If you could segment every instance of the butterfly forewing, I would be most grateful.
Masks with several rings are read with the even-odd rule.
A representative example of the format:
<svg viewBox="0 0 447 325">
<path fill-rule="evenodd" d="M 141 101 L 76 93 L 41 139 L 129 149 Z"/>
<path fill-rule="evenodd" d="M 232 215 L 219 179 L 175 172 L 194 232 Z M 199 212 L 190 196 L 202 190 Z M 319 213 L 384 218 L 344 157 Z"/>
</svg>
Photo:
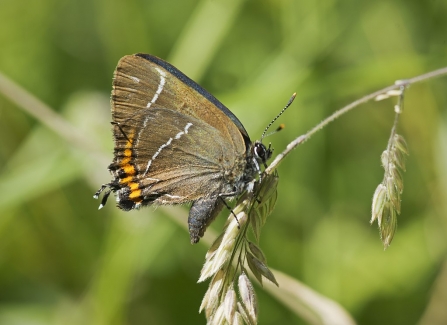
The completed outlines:
<svg viewBox="0 0 447 325">
<path fill-rule="evenodd" d="M 161 107 L 173 109 L 185 115 L 192 116 L 207 123 L 220 131 L 226 139 L 232 141 L 236 147 L 241 143 L 241 137 L 247 148 L 250 141 L 248 134 L 238 119 L 219 101 L 200 86 L 170 64 L 158 58 L 145 54 L 139 54 L 123 57 L 119 62 L 115 72 L 112 95 L 112 116 L 117 123 L 126 118 L 131 113 L 125 108 L 134 109 L 149 108 L 156 104 Z M 121 108 L 126 109 L 123 113 Z"/>
</svg>

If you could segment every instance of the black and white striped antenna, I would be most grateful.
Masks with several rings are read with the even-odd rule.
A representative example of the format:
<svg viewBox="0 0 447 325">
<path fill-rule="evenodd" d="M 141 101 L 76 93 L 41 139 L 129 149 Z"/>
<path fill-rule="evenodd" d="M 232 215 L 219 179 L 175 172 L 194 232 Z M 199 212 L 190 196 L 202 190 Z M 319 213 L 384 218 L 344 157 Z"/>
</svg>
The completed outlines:
<svg viewBox="0 0 447 325">
<path fill-rule="evenodd" d="M 275 133 L 283 129 L 284 128 L 284 124 L 282 124 L 274 131 L 266 135 L 266 133 L 271 126 L 285 111 L 292 103 L 294 100 L 296 96 L 296 91 L 291 97 L 288 102 L 287 104 L 281 111 L 267 126 L 262 134 L 261 139 L 261 143 L 263 138 Z"/>
</svg>

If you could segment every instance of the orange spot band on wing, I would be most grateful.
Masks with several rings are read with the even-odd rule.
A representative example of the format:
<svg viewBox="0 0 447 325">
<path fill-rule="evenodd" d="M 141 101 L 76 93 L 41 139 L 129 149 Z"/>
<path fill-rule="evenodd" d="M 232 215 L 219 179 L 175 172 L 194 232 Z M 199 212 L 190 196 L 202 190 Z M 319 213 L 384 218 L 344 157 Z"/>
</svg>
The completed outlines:
<svg viewBox="0 0 447 325">
<path fill-rule="evenodd" d="M 132 155 L 132 150 L 129 148 L 128 148 L 124 150 L 124 155 L 126 158 L 130 158 Z"/>
<path fill-rule="evenodd" d="M 122 169 L 125 173 L 127 175 L 134 175 L 136 172 L 134 166 L 133 166 L 129 164 L 124 166 L 123 165 Z"/>
<path fill-rule="evenodd" d="M 129 198 L 130 199 L 136 202 L 137 200 L 138 202 L 137 198 L 138 199 L 140 200 L 138 201 L 141 201 L 141 197 L 140 199 L 141 193 L 141 190 L 135 190 L 130 193 Z"/>
<path fill-rule="evenodd" d="M 124 153 L 123 151 L 124 158 L 121 160 L 120 165 L 124 170 L 125 173 L 130 175 L 134 175 L 135 171 L 134 167 L 129 164 L 132 158 L 132 148 L 134 136 L 134 132 L 130 132 L 127 136 L 128 141 L 126 143 Z M 122 179 L 121 183 L 125 183 Z"/>
<path fill-rule="evenodd" d="M 139 203 L 143 201 L 141 197 L 141 189 L 139 189 L 139 183 L 133 182 L 133 177 L 136 173 L 135 167 L 130 164 L 132 157 L 132 150 L 135 133 L 133 131 L 126 135 L 128 140 L 127 140 L 123 154 L 124 154 L 124 158 L 121 160 L 120 165 L 125 174 L 128 176 L 120 180 L 120 184 L 126 184 L 130 188 L 131 192 L 128 197 L 131 200 L 136 203 Z"/>
<path fill-rule="evenodd" d="M 131 157 L 128 157 L 124 158 L 122 161 L 121 159 L 120 166 L 122 167 L 127 166 L 129 163 L 131 159 Z"/>
<path fill-rule="evenodd" d="M 126 143 L 126 148 L 132 148 L 132 146 L 134 138 L 134 131 L 131 131 L 127 136 L 128 141 Z"/>
<path fill-rule="evenodd" d="M 128 177 L 121 179 L 120 182 L 121 184 L 125 184 L 130 182 L 134 179 L 133 178 L 132 176 L 128 176 Z"/>
<path fill-rule="evenodd" d="M 127 185 L 130 187 L 130 188 L 132 192 L 138 190 L 139 188 L 139 184 L 134 182 Z"/>
<path fill-rule="evenodd" d="M 137 203 L 142 201 L 141 196 L 141 189 L 139 189 L 139 184 L 135 182 L 131 183 L 128 183 L 129 188 L 130 186 L 131 192 L 129 195 L 129 199 L 130 199 L 135 202 L 137 202 Z"/>
</svg>

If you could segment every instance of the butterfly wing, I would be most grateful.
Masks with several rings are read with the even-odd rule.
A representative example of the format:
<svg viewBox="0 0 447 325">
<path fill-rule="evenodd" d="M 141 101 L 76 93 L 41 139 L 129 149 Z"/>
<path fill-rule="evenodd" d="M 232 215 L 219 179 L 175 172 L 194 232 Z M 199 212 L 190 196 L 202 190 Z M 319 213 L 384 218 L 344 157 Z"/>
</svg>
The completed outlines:
<svg viewBox="0 0 447 325">
<path fill-rule="evenodd" d="M 112 97 L 112 107 L 113 129 L 115 144 L 115 160 L 109 167 L 116 179 L 108 185 L 117 193 L 119 206 L 126 210 L 153 203 L 162 204 L 173 204 L 194 201 L 204 197 L 214 197 L 220 194 L 231 193 L 240 184 L 246 165 L 246 152 L 250 142 L 246 131 L 234 115 L 210 94 L 171 65 L 153 56 L 139 54 L 122 57 L 114 74 Z"/>
</svg>

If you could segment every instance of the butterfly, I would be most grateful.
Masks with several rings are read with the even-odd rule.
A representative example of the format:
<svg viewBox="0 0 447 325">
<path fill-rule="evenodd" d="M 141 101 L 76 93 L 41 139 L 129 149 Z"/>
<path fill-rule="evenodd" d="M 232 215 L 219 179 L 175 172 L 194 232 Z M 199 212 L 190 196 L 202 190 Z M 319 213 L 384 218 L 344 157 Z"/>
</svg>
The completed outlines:
<svg viewBox="0 0 447 325">
<path fill-rule="evenodd" d="M 105 205 L 110 194 L 114 192 L 118 208 L 127 211 L 149 205 L 168 205 L 192 202 L 188 219 L 189 230 L 191 243 L 197 243 L 204 234 L 207 227 L 227 204 L 226 200 L 234 198 L 253 186 L 253 182 L 261 172 L 261 166 L 267 167 L 266 162 L 272 155 L 272 149 L 258 141 L 252 142 L 245 128 L 235 115 L 212 95 L 169 63 L 157 57 L 147 54 L 134 54 L 121 58 L 114 73 L 111 103 L 113 140 L 115 145 L 113 162 L 107 167 L 114 179 L 100 187 L 93 197 L 97 198 L 106 189 L 99 208 Z"/>
</svg>

